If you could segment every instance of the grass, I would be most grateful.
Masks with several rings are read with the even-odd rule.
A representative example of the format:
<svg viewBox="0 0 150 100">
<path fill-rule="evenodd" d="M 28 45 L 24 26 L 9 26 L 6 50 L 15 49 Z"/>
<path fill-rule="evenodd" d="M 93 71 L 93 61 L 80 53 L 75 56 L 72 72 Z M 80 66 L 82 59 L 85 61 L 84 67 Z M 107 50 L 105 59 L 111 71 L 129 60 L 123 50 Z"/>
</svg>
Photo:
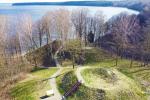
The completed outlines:
<svg viewBox="0 0 150 100">
<path fill-rule="evenodd" d="M 11 96 L 16 100 L 38 100 L 40 96 L 46 95 L 45 94 L 45 92 L 50 89 L 51 89 L 50 85 L 48 81 L 40 81 L 46 78 L 48 78 L 55 73 L 58 69 L 56 68 L 51 68 L 49 69 L 39 69 L 35 70 L 28 75 L 27 78 L 21 81 L 14 86 L 11 90 Z"/>
<path fill-rule="evenodd" d="M 99 98 L 103 98 L 101 99 L 103 100 L 104 97 L 105 99 L 105 92 L 103 90 L 99 89 L 90 88 L 83 85 L 81 85 L 77 91 L 72 94 L 72 95 L 67 98 L 67 100 L 83 100 L 84 97 L 84 100 L 99 100 L 97 99 L 102 100 Z M 57 78 L 57 82 L 58 88 L 59 90 L 62 95 L 72 87 L 77 81 L 76 75 L 75 74 L 75 70 L 77 69 L 72 70 L 74 69 L 67 68 L 64 68 L 63 72 L 62 70 L 63 75 Z"/>
<path fill-rule="evenodd" d="M 137 67 L 139 66 L 130 68 L 129 67 L 123 68 L 119 67 L 121 68 L 118 68 L 118 70 L 127 76 L 133 79 L 139 83 L 139 85 L 140 83 L 144 91 L 149 91 L 150 89 L 150 68 L 148 67 Z"/>
<path fill-rule="evenodd" d="M 93 49 L 88 49 L 85 53 L 86 58 L 85 61 L 86 62 L 83 66 L 88 68 L 81 72 L 81 73 L 86 83 L 86 87 L 82 84 L 79 89 L 79 90 L 74 93 L 69 97 L 68 96 L 67 100 L 84 100 L 97 100 L 104 100 L 102 99 L 109 100 L 146 100 L 147 95 L 143 92 L 150 88 L 150 86 L 141 86 L 140 82 L 150 82 L 150 69 L 145 67 L 139 67 L 141 63 L 134 61 L 133 66 L 134 67 L 130 68 L 130 60 L 125 59 L 121 59 L 119 58 L 117 67 L 113 65 L 115 65 L 115 58 L 110 54 L 103 50 L 96 48 L 91 48 Z M 57 68 L 53 68 L 49 69 L 37 69 L 32 72 L 26 79 L 16 84 L 14 88 L 12 88 L 11 95 L 17 100 L 38 100 L 40 96 L 41 96 L 45 95 L 45 91 L 49 89 L 50 89 L 50 87 L 47 81 L 43 82 L 39 81 L 44 78 L 48 78 L 50 76 L 56 71 L 57 71 Z M 74 85 L 77 80 L 75 73 L 76 69 L 72 69 L 72 65 L 71 67 L 72 62 L 68 60 L 62 63 L 64 68 L 63 69 L 60 76 L 56 79 L 57 84 L 58 88 L 59 91 L 62 95 Z M 109 74 L 107 70 L 109 70 L 114 73 L 110 74 Z M 115 78 L 111 76 L 115 75 Z M 105 68 L 102 70 L 100 69 Z"/>
<path fill-rule="evenodd" d="M 128 100 L 126 99 L 131 100 L 146 100 L 146 98 L 142 91 L 140 86 L 133 80 L 129 78 L 123 74 L 119 72 L 118 71 L 118 70 L 110 68 L 106 68 L 102 70 L 102 68 L 90 68 L 83 70 L 81 73 L 84 79 L 85 79 L 86 85 L 92 88 L 96 88 L 105 90 L 106 92 L 106 98 L 109 100 Z M 118 78 L 112 79 L 113 76 L 108 75 L 107 71 L 103 71 L 106 70 L 110 70 L 113 72 L 113 75 L 115 74 L 115 78 L 116 77 Z M 108 80 L 109 78 L 109 82 Z"/>
<path fill-rule="evenodd" d="M 88 64 L 92 64 L 100 62 L 104 62 L 104 60 L 107 61 L 112 61 L 113 59 L 113 58 L 110 53 L 107 52 L 99 48 L 93 48 L 89 49 L 86 49 L 85 52 L 85 63 Z"/>
<path fill-rule="evenodd" d="M 57 82 L 58 89 L 61 94 L 64 94 L 66 90 L 67 91 L 70 87 L 71 84 L 76 83 L 75 82 L 77 79 L 74 77 L 72 77 L 73 72 L 72 74 L 73 69 L 71 68 L 63 68 L 62 72 L 61 73 L 62 75 L 56 78 L 56 84 Z M 69 87 L 66 86 L 68 86 L 69 84 Z M 72 83 L 70 84 L 68 83 Z M 69 80 L 66 80 L 67 79 Z M 72 81 L 70 81 L 70 80 L 71 80 Z M 64 82 L 64 83 L 63 84 L 63 82 Z M 64 84 L 65 83 L 67 84 Z"/>
<path fill-rule="evenodd" d="M 145 81 L 146 81 L 150 82 L 150 72 L 149 68 L 142 67 L 138 67 L 140 66 L 140 62 L 134 61 L 133 66 L 134 67 L 130 68 L 130 61 L 131 60 L 118 58 L 118 65 L 116 68 L 115 63 L 115 59 L 112 55 L 105 51 L 97 48 L 93 48 L 91 49 L 87 49 L 85 52 L 85 56 L 86 58 L 84 67 L 88 66 L 87 68 L 91 67 L 89 68 L 91 69 L 86 69 L 81 73 L 86 82 L 86 86 L 82 85 L 80 86 L 79 90 L 72 94 L 72 96 L 68 97 L 67 100 L 83 100 L 84 97 L 84 100 L 99 100 L 102 96 L 102 100 L 104 99 L 109 100 L 146 100 L 148 95 L 147 95 L 143 92 L 146 91 L 146 88 L 149 89 L 149 87 L 141 86 L 140 82 Z M 71 64 L 72 66 L 72 62 L 68 60 L 69 61 L 65 61 L 62 63 L 64 67 L 63 71 L 61 72 L 62 76 L 57 77 L 57 85 L 59 90 L 62 95 L 68 90 L 72 87 L 72 86 L 77 80 L 76 76 L 75 76 L 74 72 L 76 69 L 73 70 Z M 113 73 L 109 75 L 106 70 L 113 72 Z M 104 68 L 102 71 L 100 69 Z M 71 67 L 69 69 L 68 65 L 69 66 Z"/>
<path fill-rule="evenodd" d="M 63 61 L 62 64 L 63 67 L 69 67 L 67 66 L 71 67 L 70 66 L 72 67 L 73 66 L 72 63 L 73 65 L 72 60 L 67 59 Z"/>
<path fill-rule="evenodd" d="M 128 84 L 128 88 L 124 90 L 126 90 L 127 91 L 121 90 L 119 90 L 115 96 L 115 94 L 113 95 L 107 91 L 107 93 L 106 93 L 110 98 L 115 97 L 113 98 L 117 98 L 120 100 L 128 99 L 131 100 L 136 98 L 134 97 L 139 97 L 137 99 L 145 100 L 147 95 L 148 97 L 149 95 L 144 94 L 144 91 L 146 91 L 150 90 L 150 85 L 148 86 L 141 86 L 141 83 L 145 82 L 146 83 L 150 83 L 150 68 L 144 67 L 140 67 L 142 62 L 134 61 L 132 68 L 130 68 L 130 65 L 131 61 L 127 59 L 124 59 L 118 58 L 118 65 L 116 68 L 115 63 L 115 57 L 112 56 L 108 53 L 104 51 L 99 49 L 94 48 L 87 52 L 95 52 L 94 54 L 90 53 L 85 57 L 87 57 L 85 67 L 90 67 L 94 69 L 95 68 L 100 68 L 113 69 L 117 70 L 117 73 L 119 73 L 118 77 L 124 76 L 124 78 L 122 81 L 122 83 Z M 87 77 L 86 83 L 90 85 L 88 86 L 93 86 L 97 88 L 98 88 L 98 86 L 94 84 L 94 85 L 90 83 L 96 83 L 95 79 L 101 77 L 97 77 L 100 75 L 96 75 L 95 71 L 94 73 L 93 71 L 91 76 L 89 71 L 84 73 L 81 74 L 84 76 L 85 79 Z M 107 87 L 109 88 L 113 86 L 107 86 L 108 85 L 107 80 L 106 78 L 105 82 L 104 82 L 106 86 L 105 87 Z M 88 73 L 90 75 L 86 75 L 86 73 Z M 117 90 L 117 88 L 113 88 L 116 90 Z M 111 92 L 114 93 L 116 92 Z M 132 96 L 127 96 L 130 95 Z M 100 78 L 102 79 L 102 77 Z M 91 80 L 90 78 L 91 77 Z"/>
<path fill-rule="evenodd" d="M 98 67 L 115 67 L 116 62 L 115 57 L 115 56 L 104 50 L 99 48 L 91 48 L 93 49 L 89 49 L 85 51 L 85 59 L 86 57 L 85 61 L 85 65 L 87 66 Z M 123 59 L 122 57 L 122 59 L 118 57 L 118 65 L 120 66 L 124 65 L 122 66 L 126 65 L 130 65 L 130 61 L 126 59 Z"/>
<path fill-rule="evenodd" d="M 118 65 L 116 68 L 115 64 L 116 62 L 114 57 L 108 53 L 103 50 L 101 50 L 97 48 L 91 48 L 93 49 L 88 49 L 85 53 L 86 59 L 86 63 L 82 66 L 89 68 L 89 67 L 92 69 L 84 69 L 86 70 L 82 72 L 82 76 L 83 76 L 86 82 L 86 86 L 82 85 L 79 90 L 66 100 L 81 100 L 84 98 L 87 100 L 98 100 L 99 98 L 96 94 L 99 92 L 97 91 L 103 90 L 105 94 L 105 99 L 108 100 L 128 100 L 126 99 L 133 100 L 146 100 L 147 96 L 149 96 L 144 93 L 144 90 L 141 85 L 137 78 L 144 79 L 148 81 L 150 78 L 150 76 L 148 68 L 142 67 L 144 68 L 138 67 L 141 65 L 140 62 L 136 61 L 135 60 L 131 69 L 130 66 L 131 61 L 127 59 L 122 59 L 118 57 Z M 63 94 L 65 91 L 62 87 L 67 84 L 63 83 L 62 80 L 65 78 L 63 77 L 67 78 L 67 82 L 71 82 L 74 80 L 76 80 L 74 74 L 74 70 L 69 70 L 72 72 L 68 73 L 70 74 L 66 73 L 66 76 L 64 75 L 58 78 L 58 87 L 61 93 Z M 103 68 L 107 70 L 111 70 L 116 75 L 115 80 L 113 80 L 113 77 L 104 71 L 104 73 L 99 73 L 98 69 L 99 70 L 100 69 Z M 65 71 L 68 72 L 68 69 L 63 70 Z M 65 77 L 67 76 L 69 76 L 70 77 Z M 72 84 L 74 83 L 69 83 Z"/>
</svg>

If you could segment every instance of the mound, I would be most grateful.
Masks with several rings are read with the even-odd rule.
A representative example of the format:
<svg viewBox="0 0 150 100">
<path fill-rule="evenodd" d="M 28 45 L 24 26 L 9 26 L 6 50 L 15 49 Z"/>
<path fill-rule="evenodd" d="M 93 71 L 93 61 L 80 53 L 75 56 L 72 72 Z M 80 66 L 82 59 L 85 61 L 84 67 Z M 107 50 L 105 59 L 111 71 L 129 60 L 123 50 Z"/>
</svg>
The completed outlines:
<svg viewBox="0 0 150 100">
<path fill-rule="evenodd" d="M 97 68 L 92 69 L 88 68 L 90 69 L 85 69 L 82 71 L 81 72 L 82 75 L 85 80 L 86 87 L 87 86 L 88 86 L 92 88 L 96 88 L 105 90 L 106 91 L 106 95 L 108 99 L 108 100 L 112 99 L 110 100 L 127 100 L 127 99 L 131 100 L 135 99 L 133 100 L 145 100 L 144 97 L 143 93 L 142 95 L 142 90 L 141 89 L 136 82 L 135 82 L 131 79 L 126 76 L 118 71 L 118 70 L 115 69 Z M 143 96 L 143 98 L 141 97 L 142 96 Z"/>
</svg>

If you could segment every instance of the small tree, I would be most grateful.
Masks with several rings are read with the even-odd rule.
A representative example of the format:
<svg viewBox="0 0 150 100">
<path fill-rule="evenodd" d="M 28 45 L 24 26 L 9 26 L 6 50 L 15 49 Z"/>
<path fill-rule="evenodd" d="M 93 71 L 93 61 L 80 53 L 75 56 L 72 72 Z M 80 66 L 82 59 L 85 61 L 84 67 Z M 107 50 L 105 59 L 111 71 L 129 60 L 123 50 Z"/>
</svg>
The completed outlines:
<svg viewBox="0 0 150 100">
<path fill-rule="evenodd" d="M 78 57 L 82 55 L 79 55 L 82 53 L 82 49 L 80 45 L 81 41 L 79 40 L 71 40 L 67 42 L 65 47 L 64 50 L 67 51 L 71 54 L 72 58 L 72 64 L 74 69 L 75 65 L 75 61 L 78 59 L 76 58 L 80 58 Z"/>
</svg>

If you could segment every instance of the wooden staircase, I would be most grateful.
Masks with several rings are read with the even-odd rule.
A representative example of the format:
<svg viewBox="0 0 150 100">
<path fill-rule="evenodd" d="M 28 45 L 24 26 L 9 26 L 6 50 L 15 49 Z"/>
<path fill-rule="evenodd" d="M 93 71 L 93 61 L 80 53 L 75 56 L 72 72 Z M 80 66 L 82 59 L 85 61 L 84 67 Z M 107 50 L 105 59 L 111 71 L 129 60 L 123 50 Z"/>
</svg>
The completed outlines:
<svg viewBox="0 0 150 100">
<path fill-rule="evenodd" d="M 62 98 L 62 100 L 66 100 L 64 99 L 66 98 L 79 89 L 80 84 L 81 86 L 81 81 L 77 81 L 72 87 L 72 88 L 65 93 L 64 94 Z"/>
</svg>

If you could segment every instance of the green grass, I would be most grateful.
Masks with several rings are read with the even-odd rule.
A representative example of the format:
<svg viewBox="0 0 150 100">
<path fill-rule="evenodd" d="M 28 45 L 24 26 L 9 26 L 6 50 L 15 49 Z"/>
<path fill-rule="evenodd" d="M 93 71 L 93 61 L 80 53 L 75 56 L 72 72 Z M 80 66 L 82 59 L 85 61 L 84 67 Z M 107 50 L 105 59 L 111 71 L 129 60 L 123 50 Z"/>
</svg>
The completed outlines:
<svg viewBox="0 0 150 100">
<path fill-rule="evenodd" d="M 35 70 L 30 74 L 29 74 L 27 78 L 21 81 L 14 86 L 11 90 L 11 96 L 16 100 L 38 100 L 40 96 L 44 96 L 46 91 L 50 89 L 51 89 L 50 85 L 48 81 L 40 81 L 46 78 L 48 78 L 55 73 L 58 69 L 56 68 L 51 68 L 49 69 L 41 69 Z"/>
<path fill-rule="evenodd" d="M 142 62 L 134 61 L 132 67 L 130 68 L 131 61 L 128 59 L 122 59 L 118 57 L 118 65 L 116 68 L 115 63 L 116 65 L 115 57 L 114 57 L 108 53 L 103 50 L 96 48 L 91 48 L 93 49 L 86 50 L 86 62 L 83 66 L 85 67 L 98 68 L 115 69 L 119 74 L 117 75 L 123 79 L 118 81 L 125 84 L 121 84 L 127 86 L 123 88 L 125 90 L 120 89 L 117 91 L 117 87 L 113 90 L 117 92 L 116 93 L 112 91 L 111 92 L 115 94 L 111 94 L 110 91 L 107 91 L 107 97 L 110 97 L 107 99 L 113 99 L 115 100 L 116 98 L 119 100 L 128 100 L 126 99 L 132 100 L 136 100 L 134 99 L 141 100 L 145 100 L 147 96 L 150 96 L 144 93 L 147 89 L 150 90 L 150 85 L 149 87 L 141 85 L 141 82 L 145 81 L 149 83 L 150 83 L 150 69 L 145 67 L 140 67 Z M 95 80 L 97 77 L 96 73 L 94 72 L 92 72 L 93 76 L 91 77 L 92 79 L 90 79 L 91 74 L 87 77 L 87 81 L 86 81 L 89 86 L 96 86 L 95 84 L 88 84 L 91 82 L 96 83 Z M 107 82 L 107 86 L 104 86 L 109 88 L 110 87 Z M 86 76 L 85 73 L 82 75 L 85 76 Z M 88 74 L 91 72 L 87 72 Z M 104 81 L 108 81 L 107 79 Z M 93 78 L 94 80 L 92 80 Z M 121 85 L 120 87 L 122 87 Z M 97 88 L 99 87 L 95 87 Z"/>
<path fill-rule="evenodd" d="M 92 64 L 100 62 L 103 62 L 107 60 L 107 61 L 111 61 L 113 58 L 110 53 L 107 52 L 99 48 L 93 48 L 89 49 L 86 49 L 85 52 L 85 64 L 91 64 L 92 62 Z"/>
<path fill-rule="evenodd" d="M 72 67 L 73 66 L 72 63 L 73 65 L 72 60 L 67 59 L 63 61 L 62 64 L 63 67 L 69 67 L 67 66 L 71 67 L 70 66 Z"/>
<path fill-rule="evenodd" d="M 115 55 L 113 55 L 106 51 L 102 49 L 98 48 L 91 48 L 93 49 L 89 49 L 85 50 L 85 64 L 86 66 L 97 67 L 115 67 L 116 63 L 116 60 Z M 118 57 L 118 66 L 129 66 L 130 64 L 130 60 L 125 59 Z"/>
<path fill-rule="evenodd" d="M 67 100 L 84 100 L 82 99 L 87 100 L 99 100 L 101 97 L 102 99 L 105 98 L 105 92 L 103 90 L 99 89 L 90 88 L 83 85 L 81 85 L 77 91 L 72 94 L 72 95 L 67 98 Z M 73 70 L 69 68 L 64 68 L 64 70 L 62 72 L 63 75 L 57 78 L 57 82 L 58 88 L 60 92 L 62 95 L 72 87 L 77 81 L 76 74 L 75 76 L 75 71 L 76 69 Z"/>
<path fill-rule="evenodd" d="M 70 85 L 76 82 L 77 78 L 76 80 L 76 77 L 72 77 L 73 72 L 72 74 L 73 69 L 71 68 L 63 68 L 63 69 L 60 76 L 56 78 L 56 82 L 58 87 L 59 92 L 62 94 L 66 93 L 64 92 L 67 91 L 71 86 Z M 67 80 L 66 81 L 66 79 L 67 79 Z M 71 81 L 70 82 L 70 80 L 71 80 Z M 63 84 L 63 82 L 64 82 L 64 83 Z M 66 83 L 66 84 L 65 85 L 65 83 Z"/>
<path fill-rule="evenodd" d="M 150 96 L 146 94 L 145 95 L 146 88 L 150 90 L 149 87 L 146 87 L 141 85 L 141 81 L 145 81 L 150 82 L 150 69 L 145 67 L 140 67 L 141 63 L 142 62 L 134 61 L 132 67 L 130 68 L 131 61 L 128 59 L 122 59 L 118 57 L 118 66 L 115 66 L 116 62 L 114 57 L 108 53 L 103 50 L 97 48 L 93 48 L 91 49 L 86 50 L 85 54 L 86 60 L 85 64 L 83 66 L 88 68 L 92 68 L 90 70 L 88 69 L 82 72 L 82 76 L 83 76 L 86 82 L 86 86 L 84 86 L 82 85 L 78 91 L 72 96 L 67 99 L 68 100 L 82 100 L 83 98 L 87 100 L 98 100 L 97 96 L 95 96 L 95 93 L 99 93 L 94 89 L 100 89 L 104 90 L 106 94 L 105 99 L 108 100 L 147 100 L 147 96 Z M 101 68 L 108 69 L 114 71 L 116 75 L 116 80 L 113 81 L 111 75 L 109 76 L 105 71 L 101 73 L 97 72 L 99 71 L 97 70 Z M 62 86 L 61 82 L 64 76 L 61 76 L 61 78 L 59 78 L 59 82 Z M 64 90 L 60 87 L 59 87 L 62 94 L 64 93 Z M 70 76 L 70 75 L 74 75 L 72 71 L 70 74 L 69 72 L 69 78 Z M 72 81 L 72 78 L 67 79 L 69 80 Z"/>
<path fill-rule="evenodd" d="M 85 79 L 86 85 L 92 88 L 102 89 L 106 91 L 106 99 L 109 100 L 128 100 L 126 99 L 131 100 L 146 100 L 146 96 L 144 95 L 142 90 L 140 86 L 133 80 L 129 78 L 123 74 L 117 71 L 116 69 L 112 68 L 104 68 L 102 71 L 102 68 L 86 68 L 88 69 L 84 69 L 81 73 L 84 79 Z M 116 78 L 117 76 L 117 79 L 112 77 L 114 77 L 114 76 L 108 75 L 107 70 L 110 72 L 111 70 L 113 74 L 111 75 L 115 75 Z M 105 70 L 107 71 L 104 71 Z"/>
<path fill-rule="evenodd" d="M 129 67 L 123 68 L 119 67 L 121 68 L 118 68 L 118 70 L 127 76 L 133 79 L 140 84 L 141 84 L 142 87 L 144 91 L 149 91 L 150 89 L 150 85 L 146 85 L 146 84 L 150 84 L 150 68 L 148 67 L 137 67 L 139 66 L 130 68 Z"/>
</svg>

